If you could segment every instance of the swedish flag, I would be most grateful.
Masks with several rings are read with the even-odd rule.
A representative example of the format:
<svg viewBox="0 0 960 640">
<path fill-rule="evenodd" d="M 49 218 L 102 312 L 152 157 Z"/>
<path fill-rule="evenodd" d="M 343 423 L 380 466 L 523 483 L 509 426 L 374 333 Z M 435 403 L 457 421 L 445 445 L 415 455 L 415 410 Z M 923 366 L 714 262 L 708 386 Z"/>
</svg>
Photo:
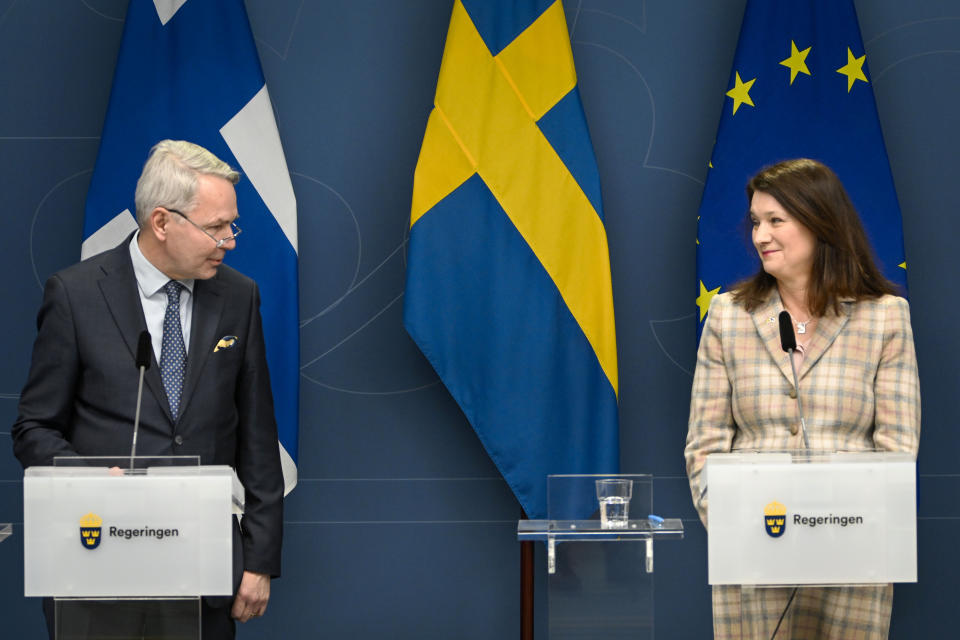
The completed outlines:
<svg viewBox="0 0 960 640">
<path fill-rule="evenodd" d="M 852 0 L 779 0 L 775 2 L 751 0 L 747 5 L 700 210 L 697 257 L 699 318 L 701 328 L 711 297 L 758 270 L 759 264 L 744 221 L 748 210 L 745 188 L 748 179 L 764 166 L 789 158 L 806 157 L 819 160 L 833 169 L 846 187 L 862 219 L 884 276 L 907 290 L 901 216 L 880 127 L 868 65 Z"/>
<path fill-rule="evenodd" d="M 561 1 L 457 0 L 454 5 L 436 92 L 414 178 L 404 320 L 407 329 L 460 406 L 530 518 L 546 518 L 546 475 L 561 473 L 614 473 L 618 468 L 617 358 L 609 258 L 596 163 L 580 100 L 566 21 Z"/>
</svg>

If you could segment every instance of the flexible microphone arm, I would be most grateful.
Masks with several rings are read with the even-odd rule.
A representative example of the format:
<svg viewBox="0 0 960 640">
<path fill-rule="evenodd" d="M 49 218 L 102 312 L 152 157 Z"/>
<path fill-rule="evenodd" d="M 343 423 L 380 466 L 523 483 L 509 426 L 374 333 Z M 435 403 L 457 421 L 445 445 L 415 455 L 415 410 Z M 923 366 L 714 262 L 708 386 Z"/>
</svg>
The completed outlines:
<svg viewBox="0 0 960 640">
<path fill-rule="evenodd" d="M 793 356 L 797 346 L 793 322 L 789 312 L 782 310 L 779 315 L 779 328 L 782 348 L 788 355 L 794 380 L 794 385 L 800 418 L 801 430 L 805 449 L 810 450 L 806 429 L 798 378 Z M 799 587 L 795 586 L 771 636 L 771 640 L 775 638 L 788 611 L 797 593 Z"/>
<path fill-rule="evenodd" d="M 141 409 L 142 392 L 145 370 L 149 368 L 151 360 L 152 341 L 148 331 L 142 331 L 139 336 L 136 357 L 136 365 L 139 370 L 139 376 L 135 417 L 133 430 L 132 447 L 130 457 L 130 470 L 132 471 L 134 467 L 134 460 L 136 452 L 137 440 Z"/>
<path fill-rule="evenodd" d="M 799 388 L 798 376 L 793 358 L 793 354 L 797 347 L 792 318 L 788 312 L 785 310 L 780 312 L 779 317 L 779 325 L 781 344 L 784 351 L 788 353 L 793 376 L 800 421 L 801 431 L 805 449 L 810 449 L 806 428 L 801 396 Z"/>
</svg>

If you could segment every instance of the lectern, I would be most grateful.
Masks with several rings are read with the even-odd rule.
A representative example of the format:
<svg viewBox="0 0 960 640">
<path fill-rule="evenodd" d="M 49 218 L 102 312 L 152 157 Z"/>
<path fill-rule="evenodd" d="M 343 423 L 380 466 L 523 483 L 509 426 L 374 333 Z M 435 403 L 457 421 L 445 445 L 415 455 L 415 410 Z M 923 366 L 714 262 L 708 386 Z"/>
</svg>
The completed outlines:
<svg viewBox="0 0 960 640">
<path fill-rule="evenodd" d="M 201 596 L 231 596 L 233 588 L 232 551 L 232 517 L 243 509 L 243 489 L 230 466 L 200 466 L 198 457 L 127 458 L 59 458 L 52 467 L 28 467 L 24 479 L 24 524 L 25 596 L 55 597 L 56 636 L 61 639 L 96 637 L 143 637 L 200 638 L 199 613 Z"/>
<path fill-rule="evenodd" d="M 740 589 L 741 621 L 764 596 L 762 590 L 769 587 L 860 586 L 917 581 L 916 497 L 916 467 L 910 454 L 874 451 L 858 452 L 790 452 L 742 452 L 709 455 L 705 470 L 708 501 L 708 580 L 711 585 L 728 585 Z"/>
</svg>

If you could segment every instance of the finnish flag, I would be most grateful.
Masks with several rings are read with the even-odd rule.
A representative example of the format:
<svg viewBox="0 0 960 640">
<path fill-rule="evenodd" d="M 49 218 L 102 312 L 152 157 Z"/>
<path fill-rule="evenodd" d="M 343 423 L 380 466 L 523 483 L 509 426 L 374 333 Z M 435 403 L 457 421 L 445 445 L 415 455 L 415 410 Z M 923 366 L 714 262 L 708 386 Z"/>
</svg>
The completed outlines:
<svg viewBox="0 0 960 640">
<path fill-rule="evenodd" d="M 133 191 L 149 150 L 161 139 L 184 139 L 205 147 L 244 174 L 236 189 L 245 238 L 256 238 L 257 250 L 229 252 L 228 263 L 258 282 L 262 294 L 261 310 L 278 427 L 286 493 L 296 485 L 297 477 L 299 389 L 298 259 L 296 203 L 270 99 L 242 0 L 130 0 L 99 151 L 86 203 L 81 256 L 85 258 L 114 247 L 136 228 Z"/>
</svg>

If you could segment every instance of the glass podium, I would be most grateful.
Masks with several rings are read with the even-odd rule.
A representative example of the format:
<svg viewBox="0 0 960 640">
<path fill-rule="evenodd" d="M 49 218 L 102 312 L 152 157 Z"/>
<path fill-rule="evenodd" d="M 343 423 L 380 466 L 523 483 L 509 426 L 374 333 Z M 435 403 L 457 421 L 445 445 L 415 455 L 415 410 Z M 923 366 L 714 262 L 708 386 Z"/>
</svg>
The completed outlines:
<svg viewBox="0 0 960 640">
<path fill-rule="evenodd" d="M 618 475 L 557 475 L 548 477 L 548 520 L 519 520 L 517 539 L 543 541 L 547 549 L 549 638 L 553 640 L 631 638 L 653 638 L 654 617 L 653 602 L 654 542 L 659 540 L 683 538 L 683 523 L 677 518 L 661 518 L 653 513 L 652 475 L 622 474 Z"/>
<path fill-rule="evenodd" d="M 218 465 L 200 466 L 198 457 L 67 457 L 55 459 L 53 467 L 28 467 L 24 479 L 24 521 L 25 595 L 51 598 L 44 608 L 53 619 L 56 639 L 65 640 L 164 638 L 174 640 L 195 640 L 201 637 L 200 618 L 201 596 L 231 596 L 233 589 L 233 514 L 243 512 L 243 489 L 230 467 Z"/>
</svg>

